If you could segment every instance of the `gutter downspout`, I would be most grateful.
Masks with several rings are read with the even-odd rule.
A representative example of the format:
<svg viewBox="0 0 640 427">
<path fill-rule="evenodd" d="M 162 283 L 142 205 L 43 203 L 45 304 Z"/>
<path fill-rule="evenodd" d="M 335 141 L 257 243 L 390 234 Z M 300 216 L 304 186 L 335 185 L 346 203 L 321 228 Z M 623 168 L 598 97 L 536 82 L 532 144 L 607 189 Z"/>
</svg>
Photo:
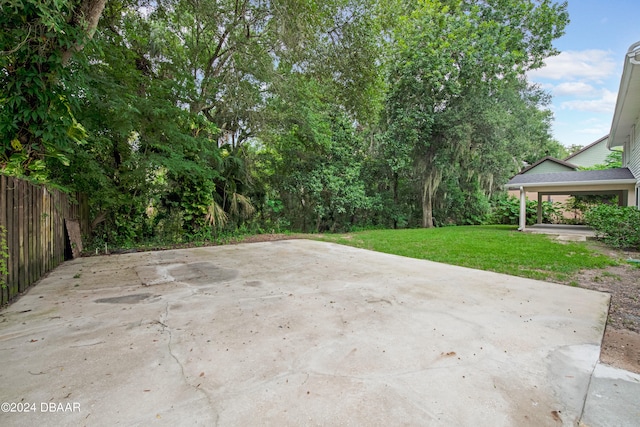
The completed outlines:
<svg viewBox="0 0 640 427">
<path fill-rule="evenodd" d="M 520 189 L 520 207 L 519 222 L 519 226 L 518 231 L 524 231 L 526 226 L 526 193 L 523 186 L 520 186 L 519 191 Z"/>
</svg>

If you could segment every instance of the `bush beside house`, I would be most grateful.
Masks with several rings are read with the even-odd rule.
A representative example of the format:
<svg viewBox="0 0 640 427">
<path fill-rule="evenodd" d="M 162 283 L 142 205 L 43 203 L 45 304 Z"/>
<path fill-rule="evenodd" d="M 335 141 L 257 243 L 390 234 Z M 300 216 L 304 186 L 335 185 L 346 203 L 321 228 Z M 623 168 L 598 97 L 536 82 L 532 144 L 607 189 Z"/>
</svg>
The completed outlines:
<svg viewBox="0 0 640 427">
<path fill-rule="evenodd" d="M 588 225 L 594 229 L 597 237 L 601 239 L 606 243 L 612 246 L 620 248 L 640 250 L 640 211 L 636 207 L 628 206 L 617 206 L 602 204 L 591 207 L 585 214 L 585 219 Z"/>
</svg>

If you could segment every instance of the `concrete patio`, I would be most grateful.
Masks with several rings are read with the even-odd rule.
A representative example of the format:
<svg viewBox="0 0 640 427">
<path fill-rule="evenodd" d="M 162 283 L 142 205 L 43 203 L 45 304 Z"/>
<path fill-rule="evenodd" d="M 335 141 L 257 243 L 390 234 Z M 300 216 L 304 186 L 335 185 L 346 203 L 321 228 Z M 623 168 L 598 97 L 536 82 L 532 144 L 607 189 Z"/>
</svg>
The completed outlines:
<svg viewBox="0 0 640 427">
<path fill-rule="evenodd" d="M 604 293 L 307 240 L 285 241 L 83 258 L 65 263 L 14 304 L 0 312 L 0 400 L 24 411 L 26 404 L 32 413 L 0 412 L 2 426 L 65 425 L 194 425 L 247 426 L 352 425 L 517 426 L 634 425 L 640 417 L 640 376 L 599 365 L 598 358 L 610 297 Z"/>
<path fill-rule="evenodd" d="M 569 241 L 584 241 L 595 238 L 595 234 L 594 230 L 587 226 L 579 225 L 553 224 L 536 224 L 531 226 L 527 226 L 523 231 L 526 232 L 536 234 L 546 234 L 555 236 L 556 240 Z"/>
</svg>

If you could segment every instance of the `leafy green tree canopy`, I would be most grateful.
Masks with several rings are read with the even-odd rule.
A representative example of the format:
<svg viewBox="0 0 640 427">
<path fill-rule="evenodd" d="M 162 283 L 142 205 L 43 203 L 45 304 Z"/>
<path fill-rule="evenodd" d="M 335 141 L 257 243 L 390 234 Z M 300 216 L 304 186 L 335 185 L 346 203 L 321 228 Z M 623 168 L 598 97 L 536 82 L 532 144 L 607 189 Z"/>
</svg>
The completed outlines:
<svg viewBox="0 0 640 427">
<path fill-rule="evenodd" d="M 31 175 L 35 178 L 45 179 L 45 157 L 54 157 L 68 165 L 67 154 L 74 145 L 84 143 L 85 131 L 75 118 L 73 112 L 73 95 L 68 91 L 73 72 L 73 64 L 68 63 L 74 52 L 81 50 L 94 33 L 106 0 L 3 0 L 0 18 L 0 81 L 1 92 L 0 97 L 0 169 L 4 173 L 19 176 Z"/>
<path fill-rule="evenodd" d="M 465 107 L 471 98 L 481 99 L 500 98 L 505 91 L 510 91 L 523 80 L 525 71 L 542 66 L 544 58 L 557 53 L 551 42 L 561 35 L 568 20 L 565 3 L 559 4 L 549 1 L 514 0 L 458 1 L 423 0 L 411 5 L 409 12 L 402 18 L 395 34 L 394 62 L 390 69 L 388 78 L 389 90 L 386 101 L 385 120 L 390 157 L 391 167 L 412 174 L 420 184 L 422 207 L 422 225 L 427 228 L 433 225 L 433 201 L 439 185 L 450 166 L 471 155 L 470 148 L 500 140 L 485 132 L 487 125 L 474 120 L 480 110 Z M 446 118 L 455 112 L 455 120 Z M 509 109 L 505 106 L 503 113 L 509 115 Z"/>
</svg>

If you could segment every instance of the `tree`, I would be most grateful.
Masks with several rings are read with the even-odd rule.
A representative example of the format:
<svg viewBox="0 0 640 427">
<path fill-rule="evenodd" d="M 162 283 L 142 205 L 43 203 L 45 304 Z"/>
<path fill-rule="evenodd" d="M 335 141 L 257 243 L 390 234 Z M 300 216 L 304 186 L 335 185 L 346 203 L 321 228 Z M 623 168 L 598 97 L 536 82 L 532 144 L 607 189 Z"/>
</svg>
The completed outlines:
<svg viewBox="0 0 640 427">
<path fill-rule="evenodd" d="M 137 10 L 124 4 L 109 3 L 93 43 L 84 49 L 93 62 L 77 69 L 77 78 L 69 83 L 69 91 L 75 94 L 77 109 L 75 116 L 87 129 L 87 143 L 68 153 L 69 167 L 53 163 L 48 165 L 51 177 L 57 184 L 88 194 L 94 221 L 93 231 L 96 237 L 112 245 L 130 245 L 139 240 L 153 236 L 160 240 L 183 240 L 185 232 L 194 233 L 208 227 L 207 216 L 210 207 L 223 202 L 217 191 L 224 177 L 222 153 L 217 144 L 218 128 L 200 116 L 192 114 L 180 104 L 178 82 L 158 72 L 147 59 L 151 28 Z"/>
<path fill-rule="evenodd" d="M 71 168 L 48 164 L 53 179 L 66 187 L 90 193 L 96 232 L 111 244 L 128 244 L 146 236 L 172 236 L 183 239 L 181 232 L 203 235 L 224 226 L 238 226 L 251 214 L 254 202 L 248 196 L 261 196 L 264 177 L 255 178 L 255 151 L 262 143 L 284 140 L 292 131 L 273 119 L 275 100 L 291 99 L 288 92 L 302 80 L 317 82 L 324 99 L 310 108 L 323 119 L 310 122 L 318 136 L 337 123 L 345 124 L 344 144 L 352 142 L 354 129 L 374 120 L 373 113 L 380 105 L 365 96 L 381 83 L 373 57 L 379 54 L 372 46 L 377 31 L 365 6 L 369 0 L 336 0 L 322 5 L 295 1 L 259 2 L 164 0 L 147 4 L 142 9 L 126 2 L 108 2 L 94 41 L 84 52 L 91 61 L 74 63 L 74 76 L 65 86 L 74 102 L 74 118 L 87 129 L 87 143 L 66 152 Z M 342 226 L 353 201 L 338 194 L 345 186 L 343 181 L 331 179 L 312 167 L 301 180 L 322 182 L 326 188 L 333 187 L 337 196 L 327 193 L 313 195 L 316 206 L 330 206 L 327 216 L 336 218 L 330 227 Z M 298 98 L 293 104 L 283 106 L 279 113 L 294 115 L 302 104 Z M 334 146 L 333 160 L 349 157 L 338 153 L 351 148 Z M 363 186 L 354 171 L 347 186 Z M 336 111 L 330 120 L 327 98 Z M 358 55 L 344 55 L 352 46 Z M 282 150 L 296 152 L 295 147 Z M 340 175 L 341 165 L 333 177 Z M 283 133 L 269 140 L 277 132 Z"/>
<path fill-rule="evenodd" d="M 31 175 L 36 179 L 45 179 L 45 157 L 54 157 L 65 163 L 69 163 L 66 155 L 73 146 L 84 142 L 85 132 L 73 114 L 73 96 L 67 88 L 74 77 L 74 65 L 69 63 L 74 53 L 80 51 L 92 37 L 107 0 L 48 0 L 44 1 L 24 0 L 9 0 L 3 2 L 0 25 L 3 29 L 0 39 L 0 85 L 3 89 L 0 99 L 0 171 L 17 176 Z"/>
<path fill-rule="evenodd" d="M 128 245 L 147 238 L 171 240 L 210 238 L 221 230 L 247 225 L 255 208 L 258 214 L 253 224 L 264 229 L 274 224 L 305 230 L 337 230 L 365 224 L 408 225 L 419 219 L 423 225 L 480 222 L 489 197 L 528 154 L 555 147 L 548 135 L 549 113 L 540 109 L 546 96 L 521 77 L 553 50 L 549 44 L 563 28 L 563 6 L 530 0 L 422 1 L 330 0 L 326 2 L 205 0 L 4 0 L 11 7 L 0 18 L 3 25 L 0 81 L 5 89 L 0 98 L 1 167 L 4 173 L 30 176 L 89 194 L 96 235 L 111 245 Z"/>
<path fill-rule="evenodd" d="M 573 144 L 566 148 L 566 153 L 567 151 L 568 155 L 572 155 L 578 152 L 584 148 L 584 146 L 582 145 L 577 144 Z"/>
<path fill-rule="evenodd" d="M 614 168 L 618 168 L 622 167 L 622 160 L 623 154 L 622 150 L 617 149 L 610 152 L 607 156 L 602 164 L 598 164 L 591 167 L 585 167 L 579 168 L 582 170 L 602 170 Z"/>
<path fill-rule="evenodd" d="M 478 100 L 495 98 L 524 78 L 524 74 L 527 70 L 541 66 L 544 58 L 555 53 L 551 41 L 561 35 L 567 21 L 566 4 L 558 5 L 546 0 L 540 3 L 526 0 L 468 2 L 427 0 L 420 2 L 402 21 L 396 33 L 396 46 L 393 65 L 388 75 L 389 92 L 387 96 L 384 120 L 387 135 L 385 139 L 392 173 L 413 174 L 420 187 L 423 227 L 432 227 L 434 199 L 444 175 L 452 165 L 474 155 L 490 139 L 478 140 L 473 128 L 481 128 L 485 123 L 473 123 L 478 111 L 464 107 L 469 97 Z"/>
<path fill-rule="evenodd" d="M 371 0 L 334 0 L 321 3 L 280 0 L 267 2 L 202 0 L 197 2 L 185 0 L 160 0 L 145 19 L 152 27 L 150 49 L 146 57 L 160 74 L 176 79 L 180 88 L 179 99 L 195 114 L 201 114 L 220 128 L 219 143 L 236 147 L 259 134 L 267 99 L 287 86 L 287 80 L 291 74 L 315 75 L 318 79 L 334 81 L 332 93 L 353 111 L 361 111 L 373 104 L 365 96 L 372 93 L 378 78 L 375 67 L 377 32 L 368 13 Z"/>
<path fill-rule="evenodd" d="M 365 191 L 365 186 L 361 176 L 365 150 L 361 136 L 342 107 L 331 102 L 321 83 L 303 76 L 298 76 L 287 92 L 271 100 L 269 104 L 272 115 L 269 131 L 262 135 L 263 148 L 258 152 L 267 189 L 266 194 L 272 202 L 282 203 L 286 221 L 295 229 L 305 231 L 348 229 L 358 214 L 364 215 L 370 206 L 370 200 Z"/>
</svg>

